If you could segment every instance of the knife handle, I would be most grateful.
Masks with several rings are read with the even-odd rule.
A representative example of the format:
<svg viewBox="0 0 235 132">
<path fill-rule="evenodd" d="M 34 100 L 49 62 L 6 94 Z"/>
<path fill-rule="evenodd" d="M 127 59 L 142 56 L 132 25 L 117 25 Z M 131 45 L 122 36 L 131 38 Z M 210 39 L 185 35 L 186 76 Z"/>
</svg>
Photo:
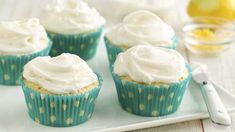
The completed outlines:
<svg viewBox="0 0 235 132">
<path fill-rule="evenodd" d="M 213 85 L 209 82 L 208 83 L 201 86 L 201 89 L 203 96 L 204 99 L 210 116 L 212 121 L 215 123 L 223 125 L 229 125 L 231 124 L 231 120 L 229 115 L 222 102 L 220 98 Z"/>
</svg>

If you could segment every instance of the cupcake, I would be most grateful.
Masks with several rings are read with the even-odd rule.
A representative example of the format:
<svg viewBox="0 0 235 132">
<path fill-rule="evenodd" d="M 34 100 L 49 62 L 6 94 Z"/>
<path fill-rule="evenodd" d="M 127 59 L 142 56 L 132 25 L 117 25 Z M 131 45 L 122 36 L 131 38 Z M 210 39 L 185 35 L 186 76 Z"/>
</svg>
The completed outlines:
<svg viewBox="0 0 235 132">
<path fill-rule="evenodd" d="M 43 25 L 46 29 L 49 36 L 52 39 L 53 43 L 52 49 L 49 56 L 56 56 L 62 53 L 70 53 L 78 55 L 85 60 L 89 60 L 95 55 L 98 44 L 102 34 L 105 22 L 104 18 L 101 16 L 99 14 L 94 8 L 90 8 L 86 3 L 80 0 L 51 0 L 42 11 L 41 20 Z"/>
<path fill-rule="evenodd" d="M 169 25 L 165 23 L 156 15 L 151 12 L 143 10 L 139 11 L 136 11 L 126 16 L 121 23 L 113 27 L 108 30 L 105 36 L 105 42 L 107 50 L 109 62 L 110 62 L 110 66 L 112 66 L 119 52 L 125 51 L 125 50 L 138 44 L 149 45 L 163 47 L 174 49 L 175 49 L 177 42 L 177 41 L 173 28 Z"/>
<path fill-rule="evenodd" d="M 28 111 L 30 118 L 36 122 L 44 125 L 60 127 L 65 127 L 77 125 L 87 121 L 92 115 L 95 105 L 96 99 L 101 88 L 102 80 L 100 76 L 92 71 L 85 61 L 76 55 L 65 53 L 55 57 L 38 57 L 32 60 L 25 65 L 23 73 L 23 78 L 21 83 L 25 98 Z"/>
<path fill-rule="evenodd" d="M 11 85 L 19 85 L 20 83 L 20 78 L 23 68 L 24 65 L 29 61 L 34 58 L 38 56 L 43 56 L 48 55 L 49 52 L 52 44 L 50 40 L 47 36 L 45 29 L 41 26 L 38 19 L 34 18 L 31 19 L 18 21 L 4 21 L 0 22 L 0 77 L 0 84 Z"/>
<path fill-rule="evenodd" d="M 114 64 L 114 70 L 112 74 L 115 83 L 119 101 L 120 104 L 123 109 L 131 113 L 143 116 L 161 116 L 170 114 L 176 111 L 180 104 L 183 97 L 185 91 L 191 78 L 191 72 L 189 67 L 185 63 L 183 58 L 177 51 L 170 49 L 158 47 L 154 47 L 149 45 L 139 45 L 131 48 L 119 54 Z"/>
</svg>

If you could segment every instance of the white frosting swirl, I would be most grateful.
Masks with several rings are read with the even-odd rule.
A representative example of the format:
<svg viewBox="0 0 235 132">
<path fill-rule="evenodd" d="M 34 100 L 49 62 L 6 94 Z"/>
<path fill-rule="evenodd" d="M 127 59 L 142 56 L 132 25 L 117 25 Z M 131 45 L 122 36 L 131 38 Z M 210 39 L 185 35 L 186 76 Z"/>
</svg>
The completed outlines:
<svg viewBox="0 0 235 132">
<path fill-rule="evenodd" d="M 155 47 L 147 45 L 139 45 L 128 49 L 128 50 L 119 54 L 114 64 L 114 73 L 118 74 L 120 76 L 127 76 L 131 78 L 133 80 L 138 82 L 151 83 L 155 82 L 174 83 L 179 82 L 179 79 L 184 75 L 186 68 L 184 59 L 177 51 L 169 49 L 159 47 Z"/>
<path fill-rule="evenodd" d="M 126 16 L 123 20 L 123 22 L 115 26 L 107 31 L 106 35 L 109 40 L 112 41 L 113 44 L 121 46 L 126 46 L 131 47 L 141 43 L 142 44 L 167 47 L 172 43 L 172 39 L 175 35 L 173 28 L 169 25 L 165 23 L 156 15 L 148 11 L 142 10 L 140 11 L 136 11 Z"/>
<path fill-rule="evenodd" d="M 23 77 L 28 81 L 32 82 L 41 86 L 51 92 L 57 94 L 61 94 L 73 92 L 90 85 L 93 83 L 97 82 L 97 78 L 96 74 L 92 71 L 86 62 L 79 57 L 75 55 L 67 53 L 64 53 L 56 57 L 38 57 L 29 62 L 25 65 L 23 73 Z"/>
<path fill-rule="evenodd" d="M 99 15 L 95 8 L 91 8 L 84 2 L 80 0 L 50 0 L 46 7 L 43 11 L 41 17 L 41 21 L 47 30 L 54 32 L 65 34 L 74 34 L 88 32 L 96 29 L 105 24 L 105 21 L 103 17 Z"/>
<path fill-rule="evenodd" d="M 40 24 L 38 19 L 34 18 L 30 19 L 21 21 L 10 21 L 0 22 L 0 55 L 22 55 L 29 54 L 34 52 L 39 51 L 47 47 L 48 45 L 48 40 L 47 35 L 45 30 Z"/>
</svg>

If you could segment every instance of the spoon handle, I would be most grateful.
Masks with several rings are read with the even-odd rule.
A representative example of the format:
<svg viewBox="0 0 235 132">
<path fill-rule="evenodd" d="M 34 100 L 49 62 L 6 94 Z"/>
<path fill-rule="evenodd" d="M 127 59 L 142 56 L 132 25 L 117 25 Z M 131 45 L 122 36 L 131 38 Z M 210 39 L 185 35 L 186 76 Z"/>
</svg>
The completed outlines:
<svg viewBox="0 0 235 132">
<path fill-rule="evenodd" d="M 201 86 L 201 90 L 209 113 L 211 119 L 214 123 L 224 125 L 229 125 L 231 124 L 231 120 L 229 115 L 216 91 L 213 85 L 209 82 L 208 83 Z"/>
</svg>

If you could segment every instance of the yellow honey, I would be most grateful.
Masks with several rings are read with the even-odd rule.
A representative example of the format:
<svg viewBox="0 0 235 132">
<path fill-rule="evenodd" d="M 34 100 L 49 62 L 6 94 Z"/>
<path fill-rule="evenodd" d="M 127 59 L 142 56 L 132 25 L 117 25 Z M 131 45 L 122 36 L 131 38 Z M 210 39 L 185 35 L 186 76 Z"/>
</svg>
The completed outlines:
<svg viewBox="0 0 235 132">
<path fill-rule="evenodd" d="M 215 35 L 214 31 L 210 30 L 212 29 L 205 28 L 203 29 L 196 29 L 192 31 L 193 35 L 196 37 L 200 39 L 207 40 L 214 40 L 215 39 Z"/>
<path fill-rule="evenodd" d="M 193 35 L 197 38 L 202 40 L 211 41 L 216 41 L 214 40 L 218 39 L 215 34 L 215 31 L 212 30 L 208 28 L 203 28 L 205 29 L 196 29 L 192 30 Z M 196 48 L 195 49 L 208 52 L 208 51 L 212 51 L 223 50 L 224 48 L 224 46 L 222 45 L 202 44 L 196 44 L 198 45 L 193 45 L 192 48 Z"/>
</svg>

